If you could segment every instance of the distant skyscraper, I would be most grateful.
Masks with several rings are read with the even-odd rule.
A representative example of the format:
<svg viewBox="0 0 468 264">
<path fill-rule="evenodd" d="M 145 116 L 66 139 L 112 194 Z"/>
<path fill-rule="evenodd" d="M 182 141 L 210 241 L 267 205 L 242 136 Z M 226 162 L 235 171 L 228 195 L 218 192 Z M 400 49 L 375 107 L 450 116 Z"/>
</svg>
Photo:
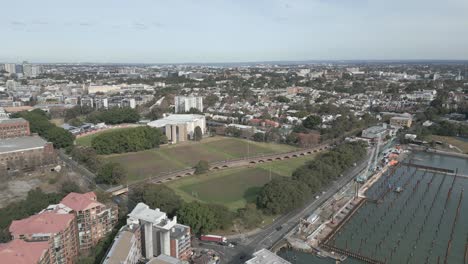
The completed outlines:
<svg viewBox="0 0 468 264">
<path fill-rule="evenodd" d="M 198 97 L 190 96 L 189 97 L 183 96 L 176 96 L 175 99 L 175 113 L 182 113 L 189 112 L 191 108 L 195 108 L 201 112 L 203 112 L 203 99 L 202 97 Z"/>
<path fill-rule="evenodd" d="M 23 62 L 22 69 L 23 69 L 23 73 L 25 77 L 35 77 L 41 74 L 42 72 L 41 66 L 29 64 L 28 62 Z"/>
<path fill-rule="evenodd" d="M 12 74 L 16 73 L 16 64 L 10 63 L 6 64 L 4 64 L 4 70 L 9 73 Z"/>
</svg>

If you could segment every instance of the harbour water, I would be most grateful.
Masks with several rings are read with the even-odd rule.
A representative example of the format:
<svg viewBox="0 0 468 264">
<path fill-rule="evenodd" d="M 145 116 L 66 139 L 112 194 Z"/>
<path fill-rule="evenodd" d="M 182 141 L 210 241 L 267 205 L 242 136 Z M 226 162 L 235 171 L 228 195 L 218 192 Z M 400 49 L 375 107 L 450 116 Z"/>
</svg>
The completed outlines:
<svg viewBox="0 0 468 264">
<path fill-rule="evenodd" d="M 468 189 L 468 182 L 468 178 L 457 177 L 455 181 L 453 176 L 444 177 L 443 173 L 432 173 L 410 167 L 402 167 L 384 183 L 381 191 L 376 189 L 379 182 L 375 184 L 374 190 L 370 189 L 369 195 L 377 197 L 382 193 L 386 193 L 383 204 L 369 204 L 360 209 L 342 229 L 332 243 L 339 248 L 361 253 L 366 256 L 373 257 L 385 263 L 424 263 L 425 259 L 431 263 L 439 258 L 443 262 L 447 248 L 450 248 L 448 260 L 463 263 L 465 243 L 468 238 L 468 213 L 468 190 L 466 194 L 461 196 L 462 189 Z M 468 159 L 424 152 L 416 152 L 404 161 L 413 164 L 456 170 L 461 175 L 468 175 Z M 300 264 L 305 263 L 319 264 L 336 263 L 331 259 L 326 259 L 305 253 L 292 250 L 283 250 L 277 253 L 292 263 Z M 385 191 L 386 186 L 401 184 L 408 182 L 407 191 L 402 194 Z M 363 262 L 348 257 L 343 263 L 348 264 L 355 264 Z M 374 235 L 370 234 L 367 229 L 373 226 L 376 228 Z M 439 229 L 436 225 L 442 220 L 443 224 Z M 457 205 L 461 207 L 457 218 Z M 456 222 L 452 232 L 453 221 Z M 459 197 L 463 197 L 459 205 Z M 364 218 L 366 222 L 363 227 Z M 440 186 L 438 190 L 435 186 Z M 411 223 L 416 223 L 413 227 Z"/>
</svg>

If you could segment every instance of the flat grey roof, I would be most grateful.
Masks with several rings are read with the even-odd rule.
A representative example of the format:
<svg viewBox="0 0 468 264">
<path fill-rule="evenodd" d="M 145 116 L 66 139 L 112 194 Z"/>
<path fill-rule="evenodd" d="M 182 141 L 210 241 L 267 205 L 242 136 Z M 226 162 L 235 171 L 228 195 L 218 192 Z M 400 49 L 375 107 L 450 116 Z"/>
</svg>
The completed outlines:
<svg viewBox="0 0 468 264">
<path fill-rule="evenodd" d="M 43 147 L 47 142 L 47 141 L 36 135 L 32 136 L 30 136 L 11 138 L 4 139 L 0 140 L 0 153 L 14 152 L 18 151 Z"/>
<path fill-rule="evenodd" d="M 168 255 L 161 254 L 155 258 L 154 258 L 147 263 L 148 264 L 183 264 L 188 262 L 183 261 Z"/>
<path fill-rule="evenodd" d="M 114 242 L 110 250 L 103 263 L 114 264 L 119 264 L 124 262 L 128 256 L 128 252 L 129 253 L 131 248 L 132 238 L 135 234 L 130 230 L 124 227 L 120 231 L 114 239 Z"/>
<path fill-rule="evenodd" d="M 291 264 L 291 263 L 278 256 L 274 253 L 266 249 L 261 249 L 253 254 L 254 256 L 255 257 L 245 262 L 245 264 Z"/>
<path fill-rule="evenodd" d="M 21 122 L 26 123 L 28 122 L 24 119 L 22 118 L 13 118 L 11 119 L 4 119 L 0 120 L 0 124 L 9 124 Z"/>
<path fill-rule="evenodd" d="M 162 127 L 167 125 L 168 124 L 176 125 L 177 124 L 183 124 L 200 120 L 200 119 L 204 119 L 206 117 L 204 115 L 190 114 L 173 114 L 164 118 L 152 121 L 146 124 L 149 126 L 154 127 Z"/>
</svg>

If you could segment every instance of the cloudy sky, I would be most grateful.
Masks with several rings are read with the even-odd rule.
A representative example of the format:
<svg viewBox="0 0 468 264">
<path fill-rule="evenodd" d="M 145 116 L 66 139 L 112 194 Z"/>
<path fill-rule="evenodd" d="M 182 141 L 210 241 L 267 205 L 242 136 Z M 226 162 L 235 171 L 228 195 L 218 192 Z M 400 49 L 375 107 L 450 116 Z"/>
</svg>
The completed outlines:
<svg viewBox="0 0 468 264">
<path fill-rule="evenodd" d="M 157 0 L 81 0 L 77 1 L 61 0 L 0 0 L 2 22 L 0 24 L 0 61 L 65 62 L 131 62 L 154 63 L 269 61 L 282 60 L 416 59 L 468 59 L 468 0 Z"/>
</svg>

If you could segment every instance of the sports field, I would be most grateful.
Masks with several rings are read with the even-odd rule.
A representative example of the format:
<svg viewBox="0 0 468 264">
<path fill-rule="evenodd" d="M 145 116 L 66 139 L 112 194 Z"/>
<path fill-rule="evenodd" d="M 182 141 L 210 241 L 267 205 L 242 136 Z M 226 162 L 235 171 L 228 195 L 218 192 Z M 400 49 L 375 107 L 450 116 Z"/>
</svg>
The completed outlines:
<svg viewBox="0 0 468 264">
<path fill-rule="evenodd" d="M 104 157 L 107 160 L 120 163 L 126 168 L 130 182 L 146 178 L 167 172 L 193 167 L 198 161 L 203 160 L 210 162 L 221 161 L 260 155 L 286 152 L 296 150 L 296 148 L 288 145 L 254 142 L 236 138 L 218 137 L 204 139 L 202 142 L 186 142 L 175 145 L 168 145 L 155 149 L 131 153 L 109 155 Z"/>
<path fill-rule="evenodd" d="M 276 177 L 289 177 L 296 168 L 302 165 L 308 160 L 312 160 L 313 156 L 306 156 L 292 159 L 260 164 L 250 167 L 235 168 L 222 170 L 201 175 L 196 175 L 167 183 L 166 185 L 171 188 L 185 200 L 188 201 L 196 200 L 209 203 L 217 203 L 222 204 L 233 210 L 244 207 L 247 202 L 254 202 L 260 188 L 272 179 Z"/>
</svg>

